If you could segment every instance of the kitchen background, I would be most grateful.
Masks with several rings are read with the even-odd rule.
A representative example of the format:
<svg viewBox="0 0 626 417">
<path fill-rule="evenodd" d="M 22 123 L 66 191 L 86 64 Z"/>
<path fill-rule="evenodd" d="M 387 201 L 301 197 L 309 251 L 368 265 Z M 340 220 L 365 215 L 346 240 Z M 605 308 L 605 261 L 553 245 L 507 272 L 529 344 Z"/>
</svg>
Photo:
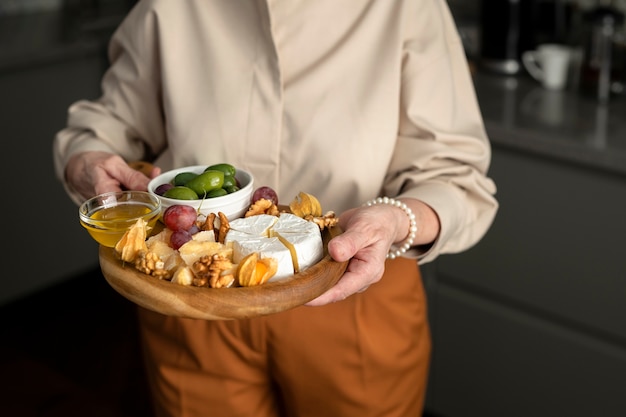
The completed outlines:
<svg viewBox="0 0 626 417">
<path fill-rule="evenodd" d="M 427 406 L 429 412 L 440 417 L 626 416 L 626 236 L 626 52 L 623 20 L 614 12 L 608 20 L 585 20 L 585 14 L 601 3 L 611 3 L 617 13 L 626 13 L 626 0 L 612 2 L 541 0 L 448 0 L 466 48 L 485 122 L 494 149 L 490 174 L 497 183 L 501 209 L 490 232 L 477 246 L 461 254 L 442 256 L 437 262 L 424 266 L 434 344 L 434 351 Z M 98 272 L 97 246 L 77 222 L 77 210 L 54 177 L 51 156 L 52 137 L 65 123 L 67 107 L 77 99 L 98 97 L 100 78 L 107 65 L 106 40 L 135 1 L 127 0 L 0 0 L 0 132 L 4 136 L 1 172 L 5 182 L 2 208 L 3 234 L 8 251 L 0 291 L 0 308 L 8 312 L 80 277 L 103 281 Z M 493 65 L 513 59 L 518 65 L 520 53 L 543 42 L 560 42 L 583 54 L 571 64 L 567 88 L 557 91 L 546 90 L 522 68 Z M 612 24 L 610 95 L 603 102 L 597 95 L 598 76 L 584 86 L 581 68 L 589 64 L 590 39 Z M 514 14 L 526 7 L 527 13 Z"/>
</svg>

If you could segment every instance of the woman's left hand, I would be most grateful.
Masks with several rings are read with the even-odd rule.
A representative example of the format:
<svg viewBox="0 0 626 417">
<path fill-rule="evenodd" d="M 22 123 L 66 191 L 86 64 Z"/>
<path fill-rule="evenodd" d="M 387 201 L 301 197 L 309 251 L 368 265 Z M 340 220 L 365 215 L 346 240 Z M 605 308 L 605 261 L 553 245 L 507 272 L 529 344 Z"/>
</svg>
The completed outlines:
<svg viewBox="0 0 626 417">
<path fill-rule="evenodd" d="M 399 242 L 407 238 L 409 230 L 409 218 L 402 209 L 389 205 L 374 205 L 351 209 L 339 215 L 339 225 L 344 232 L 328 242 L 328 251 L 331 257 L 338 262 L 349 261 L 346 271 L 337 284 L 323 294 L 306 304 L 310 306 L 319 306 L 342 300 L 356 293 L 365 291 L 369 286 L 377 282 L 382 278 L 385 268 L 386 255 L 392 243 Z M 420 244 L 432 242 L 438 233 L 439 224 L 436 214 L 425 204 L 416 200 L 411 200 L 410 205 L 416 215 L 419 233 L 415 243 Z M 425 222 L 429 227 L 421 227 Z M 437 224 L 428 224 L 433 221 Z"/>
</svg>

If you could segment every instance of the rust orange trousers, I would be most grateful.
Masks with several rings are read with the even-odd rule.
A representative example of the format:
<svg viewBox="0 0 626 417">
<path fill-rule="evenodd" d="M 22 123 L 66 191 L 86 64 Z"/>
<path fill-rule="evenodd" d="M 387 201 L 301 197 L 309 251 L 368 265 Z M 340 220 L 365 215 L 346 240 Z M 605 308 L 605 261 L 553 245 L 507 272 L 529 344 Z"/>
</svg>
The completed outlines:
<svg viewBox="0 0 626 417">
<path fill-rule="evenodd" d="M 416 260 L 400 258 L 387 262 L 385 274 L 381 281 L 341 302 L 321 307 L 303 306 L 277 314 L 245 320 L 206 321 L 168 317 L 140 308 L 139 318 L 147 372 L 157 417 L 285 417 L 348 417 L 352 416 L 421 417 L 424 403 L 431 346 L 425 294 Z"/>
</svg>

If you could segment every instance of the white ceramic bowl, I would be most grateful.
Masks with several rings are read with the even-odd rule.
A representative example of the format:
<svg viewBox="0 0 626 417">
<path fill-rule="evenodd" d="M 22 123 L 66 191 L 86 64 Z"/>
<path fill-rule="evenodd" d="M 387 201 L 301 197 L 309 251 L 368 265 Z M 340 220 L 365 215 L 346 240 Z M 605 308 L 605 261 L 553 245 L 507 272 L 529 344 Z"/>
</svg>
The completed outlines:
<svg viewBox="0 0 626 417">
<path fill-rule="evenodd" d="M 193 172 L 199 174 L 203 172 L 209 165 L 198 165 L 184 167 L 165 172 L 151 180 L 148 186 L 148 191 L 159 198 L 161 202 L 163 213 L 170 205 L 180 204 L 192 206 L 205 216 L 211 213 L 223 212 L 230 221 L 243 216 L 250 206 L 254 183 L 253 175 L 241 169 L 237 169 L 235 176 L 240 185 L 240 190 L 233 193 L 218 197 L 208 198 L 201 200 L 183 200 L 175 199 L 159 196 L 155 193 L 155 189 L 160 185 L 171 182 L 178 173 L 185 172 Z"/>
</svg>

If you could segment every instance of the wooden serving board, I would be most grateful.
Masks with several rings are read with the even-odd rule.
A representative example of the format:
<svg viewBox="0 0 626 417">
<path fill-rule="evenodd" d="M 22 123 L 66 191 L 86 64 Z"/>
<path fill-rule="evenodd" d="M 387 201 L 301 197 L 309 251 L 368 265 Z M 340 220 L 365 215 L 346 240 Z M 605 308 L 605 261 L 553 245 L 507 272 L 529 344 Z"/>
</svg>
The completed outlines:
<svg viewBox="0 0 626 417">
<path fill-rule="evenodd" d="M 249 318 L 281 312 L 304 304 L 320 295 L 333 286 L 343 274 L 349 262 L 336 262 L 327 254 L 327 243 L 333 237 L 341 233 L 340 227 L 336 226 L 323 232 L 324 248 L 324 257 L 320 262 L 293 276 L 274 282 L 252 287 L 241 287 L 217 289 L 179 285 L 147 275 L 135 269 L 133 265 L 123 264 L 113 248 L 100 246 L 99 253 L 100 265 L 105 279 L 116 291 L 129 300 L 143 307 L 165 315 L 208 320 L 220 320 Z"/>
</svg>

